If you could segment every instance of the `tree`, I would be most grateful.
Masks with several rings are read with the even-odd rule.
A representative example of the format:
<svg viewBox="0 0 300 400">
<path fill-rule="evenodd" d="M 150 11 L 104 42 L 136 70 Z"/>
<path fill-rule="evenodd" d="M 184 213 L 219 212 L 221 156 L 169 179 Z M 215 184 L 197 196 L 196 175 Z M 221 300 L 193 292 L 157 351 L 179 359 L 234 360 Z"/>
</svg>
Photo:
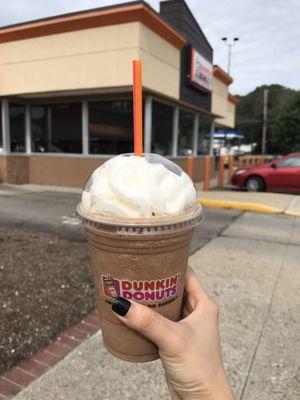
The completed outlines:
<svg viewBox="0 0 300 400">
<path fill-rule="evenodd" d="M 272 144 L 277 151 L 277 152 L 284 153 L 295 152 L 300 151 L 300 92 L 296 92 L 293 96 L 291 96 L 285 104 L 279 110 L 274 122 L 274 127 L 272 137 Z"/>
<path fill-rule="evenodd" d="M 264 89 L 269 89 L 268 100 L 267 138 L 267 153 L 281 153 L 280 140 L 277 140 L 277 134 L 275 137 L 275 132 L 277 121 L 277 117 L 280 112 L 281 108 L 285 106 L 289 100 L 296 93 L 294 90 L 275 84 L 271 85 L 263 85 L 257 88 L 253 91 L 244 96 L 237 96 L 240 100 L 236 110 L 236 126 L 237 130 L 242 132 L 245 136 L 244 143 L 257 143 L 256 152 L 261 153 L 262 129 L 262 125 L 263 117 L 262 113 L 263 109 L 263 95 Z"/>
</svg>

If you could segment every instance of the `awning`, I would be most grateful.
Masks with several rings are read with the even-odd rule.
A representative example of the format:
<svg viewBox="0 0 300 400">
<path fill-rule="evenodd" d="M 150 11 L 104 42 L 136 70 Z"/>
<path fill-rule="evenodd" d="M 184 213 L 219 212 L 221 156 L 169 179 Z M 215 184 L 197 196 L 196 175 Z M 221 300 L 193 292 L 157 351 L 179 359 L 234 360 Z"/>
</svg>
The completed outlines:
<svg viewBox="0 0 300 400">
<path fill-rule="evenodd" d="M 219 139 L 236 139 L 234 138 L 242 139 L 244 138 L 244 134 L 238 131 L 232 130 L 224 131 L 226 130 L 219 130 L 214 132 L 214 138 Z"/>
</svg>

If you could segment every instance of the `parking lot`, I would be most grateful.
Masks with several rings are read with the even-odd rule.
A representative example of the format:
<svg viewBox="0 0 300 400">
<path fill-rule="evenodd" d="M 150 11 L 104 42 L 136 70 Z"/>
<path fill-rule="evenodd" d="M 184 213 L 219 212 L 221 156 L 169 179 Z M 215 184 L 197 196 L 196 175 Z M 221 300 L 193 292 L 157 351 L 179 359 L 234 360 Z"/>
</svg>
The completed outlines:
<svg viewBox="0 0 300 400">
<path fill-rule="evenodd" d="M 224 360 L 237 399 L 296 399 L 300 392 L 296 357 L 299 346 L 299 290 L 300 218 L 284 215 L 271 215 L 210 208 L 205 210 L 205 221 L 195 234 L 190 262 L 211 295 L 220 304 L 222 345 Z M 138 388 L 140 398 L 150 399 L 159 398 L 168 399 L 162 370 L 159 361 L 143 365 L 130 365 L 115 359 L 106 352 L 102 344 L 101 335 L 97 333 L 81 345 L 49 371 L 16 396 L 17 400 L 88 399 L 133 399 Z M 73 224 L 72 213 L 80 194 L 34 188 L 35 190 L 1 195 L 1 225 L 10 228 L 15 227 L 53 235 L 62 241 L 67 239 L 71 246 L 85 246 L 81 228 Z"/>
</svg>

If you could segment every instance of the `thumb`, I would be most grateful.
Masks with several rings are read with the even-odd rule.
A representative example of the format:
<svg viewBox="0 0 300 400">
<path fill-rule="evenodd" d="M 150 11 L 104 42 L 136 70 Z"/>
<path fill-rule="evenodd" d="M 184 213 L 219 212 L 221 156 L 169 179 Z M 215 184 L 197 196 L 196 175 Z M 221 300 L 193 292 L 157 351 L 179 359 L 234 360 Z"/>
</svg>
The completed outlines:
<svg viewBox="0 0 300 400">
<path fill-rule="evenodd" d="M 174 326 L 174 322 L 169 320 L 145 305 L 119 297 L 115 299 L 111 309 L 116 313 L 117 318 L 122 321 L 125 325 L 141 334 L 155 343 L 160 348 L 165 347 L 170 341 L 170 334 Z"/>
</svg>

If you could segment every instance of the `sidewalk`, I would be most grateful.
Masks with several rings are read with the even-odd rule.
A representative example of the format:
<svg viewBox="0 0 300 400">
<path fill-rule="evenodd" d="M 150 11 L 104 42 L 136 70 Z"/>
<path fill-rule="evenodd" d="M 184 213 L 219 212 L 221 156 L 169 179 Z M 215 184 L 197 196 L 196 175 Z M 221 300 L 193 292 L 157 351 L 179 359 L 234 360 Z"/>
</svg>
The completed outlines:
<svg viewBox="0 0 300 400">
<path fill-rule="evenodd" d="M 218 184 L 218 179 L 219 178 L 215 177 L 211 179 L 210 180 L 210 188 L 212 189 L 217 188 Z M 204 182 L 202 181 L 200 182 L 195 183 L 196 190 L 198 191 L 202 191 L 204 187 Z"/>
<path fill-rule="evenodd" d="M 300 277 L 299 262 L 300 240 L 300 219 L 285 215 L 267 215 L 244 212 L 229 227 L 190 257 L 190 263 L 211 295 L 220 306 L 220 321 L 224 363 L 236 395 L 236 399 L 243 400 L 296 399 L 300 391 L 299 382 L 297 378 L 297 349 L 299 345 L 299 291 L 298 284 Z M 165 400 L 169 399 L 164 379 L 163 371 L 159 361 L 145 364 L 129 364 L 111 357 L 104 348 L 100 332 L 96 334 L 84 342 L 48 372 L 36 380 L 16 396 L 14 400 L 79 400 L 158 399 Z"/>
<path fill-rule="evenodd" d="M 82 189 L 72 187 L 56 186 L 43 185 L 27 184 L 17 185 L 4 183 L 0 183 L 0 195 L 9 196 L 19 195 L 27 193 L 36 193 L 48 191 L 51 192 L 69 193 L 76 194 L 81 194 Z"/>
<path fill-rule="evenodd" d="M 257 192 L 259 193 L 250 192 L 226 190 L 212 191 L 206 192 L 202 191 L 198 191 L 198 196 L 200 203 L 204 206 L 209 207 L 226 208 L 246 211 L 250 211 L 273 214 L 285 214 L 300 217 L 300 196 L 298 195 L 283 194 L 266 192 Z"/>
</svg>

